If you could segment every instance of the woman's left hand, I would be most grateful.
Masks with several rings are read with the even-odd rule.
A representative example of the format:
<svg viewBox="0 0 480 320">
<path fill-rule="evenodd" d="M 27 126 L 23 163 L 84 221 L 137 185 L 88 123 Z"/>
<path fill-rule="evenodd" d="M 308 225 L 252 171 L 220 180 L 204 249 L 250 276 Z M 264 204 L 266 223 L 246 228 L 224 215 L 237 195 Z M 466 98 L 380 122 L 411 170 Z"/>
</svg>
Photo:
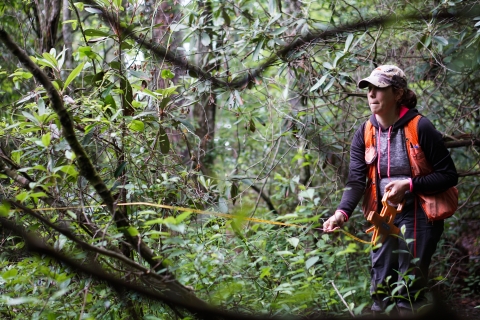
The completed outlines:
<svg viewBox="0 0 480 320">
<path fill-rule="evenodd" d="M 410 183 L 409 179 L 404 179 L 402 180 L 397 180 L 389 182 L 385 187 L 385 192 L 390 191 L 387 200 L 388 200 L 394 204 L 398 204 L 402 202 L 405 196 L 405 192 L 409 190 L 410 190 Z"/>
</svg>

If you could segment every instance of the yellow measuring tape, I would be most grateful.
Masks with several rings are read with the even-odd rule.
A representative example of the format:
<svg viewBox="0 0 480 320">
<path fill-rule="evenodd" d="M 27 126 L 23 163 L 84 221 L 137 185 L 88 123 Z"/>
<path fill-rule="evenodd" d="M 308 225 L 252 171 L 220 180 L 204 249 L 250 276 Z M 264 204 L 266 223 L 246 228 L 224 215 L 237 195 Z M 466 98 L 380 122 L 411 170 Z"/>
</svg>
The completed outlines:
<svg viewBox="0 0 480 320">
<path fill-rule="evenodd" d="M 220 213 L 212 211 L 207 211 L 196 209 L 181 207 L 158 204 L 145 202 L 133 202 L 129 203 L 119 203 L 115 206 L 134 206 L 138 205 L 154 207 L 175 210 L 195 213 L 196 214 L 203 214 L 216 216 L 231 219 L 240 219 L 255 222 L 276 225 L 301 228 L 306 228 L 305 226 L 268 220 L 250 217 L 240 217 L 235 215 L 229 214 Z M 59 210 L 80 209 L 86 207 L 104 207 L 107 205 L 88 205 L 86 206 L 74 206 L 64 207 L 48 208 L 44 208 L 32 209 L 35 211 L 48 211 Z M 359 242 L 367 244 L 371 244 L 371 241 L 366 241 L 361 239 L 342 229 L 337 229 L 333 232 L 342 232 L 347 236 Z"/>
</svg>

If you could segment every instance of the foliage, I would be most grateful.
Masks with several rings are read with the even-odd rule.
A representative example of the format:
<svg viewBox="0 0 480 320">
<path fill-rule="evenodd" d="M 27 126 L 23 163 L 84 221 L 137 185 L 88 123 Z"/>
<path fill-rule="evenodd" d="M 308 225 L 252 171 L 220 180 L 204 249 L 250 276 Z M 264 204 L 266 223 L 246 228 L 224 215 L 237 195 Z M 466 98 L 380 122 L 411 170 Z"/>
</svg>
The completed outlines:
<svg viewBox="0 0 480 320">
<path fill-rule="evenodd" d="M 129 225 L 120 225 L 91 181 L 86 178 L 83 165 L 64 136 L 63 118 L 54 111 L 52 96 L 6 46 L 0 46 L 2 61 L 0 72 L 2 199 L 14 200 L 34 210 L 61 229 L 57 230 L 9 202 L 4 202 L 0 215 L 22 226 L 61 254 L 83 264 L 93 264 L 112 275 L 156 292 L 167 289 L 141 267 L 180 283 L 201 300 L 225 310 L 250 313 L 312 315 L 362 314 L 369 307 L 369 247 L 337 234 L 328 235 L 316 230 L 339 202 L 347 177 L 349 143 L 356 129 L 369 114 L 364 92 L 356 92 L 356 81 L 370 72 L 375 65 L 393 63 L 406 70 L 410 87 L 419 96 L 419 108 L 456 147 L 451 149 L 458 171 L 465 175 L 459 184 L 461 208 L 446 230 L 445 245 L 436 259 L 448 258 L 455 248 L 445 249 L 464 227 L 463 220 L 472 219 L 480 202 L 478 188 L 479 84 L 478 25 L 479 7 L 471 1 L 382 1 L 376 4 L 366 1 L 186 1 L 169 3 L 158 1 L 97 1 L 69 2 L 70 19 L 46 9 L 61 6 L 61 1 L 49 0 L 37 3 L 15 0 L 6 8 L 0 4 L 0 28 L 25 50 L 33 62 L 46 73 L 62 97 L 77 138 L 116 203 L 113 210 L 124 210 Z M 28 251 L 20 234 L 2 227 L 0 314 L 14 318 L 140 318 L 151 319 L 187 316 L 187 311 L 108 284 L 47 255 Z M 136 267 L 73 241 L 68 232 L 93 247 L 123 253 Z M 346 228 L 360 238 L 367 227 L 358 209 Z M 443 266 L 434 266 L 442 285 L 455 283 L 455 277 Z M 249 221 L 251 217 L 303 226 L 299 228 Z M 140 249 L 140 243 L 147 245 L 158 263 L 151 265 Z M 197 214 L 197 210 L 235 214 L 234 220 L 211 214 Z M 56 46 L 44 50 L 39 44 L 50 34 Z M 49 30 L 46 26 L 57 18 L 62 21 Z M 47 10 L 45 21 L 34 14 Z M 478 276 L 466 281 L 478 287 Z M 348 303 L 345 307 L 334 286 Z M 64 41 L 70 32 L 74 42 Z M 168 206 L 190 208 L 186 212 Z M 144 203 L 160 204 L 165 207 L 148 206 Z M 122 203 L 143 203 L 123 207 Z"/>
</svg>

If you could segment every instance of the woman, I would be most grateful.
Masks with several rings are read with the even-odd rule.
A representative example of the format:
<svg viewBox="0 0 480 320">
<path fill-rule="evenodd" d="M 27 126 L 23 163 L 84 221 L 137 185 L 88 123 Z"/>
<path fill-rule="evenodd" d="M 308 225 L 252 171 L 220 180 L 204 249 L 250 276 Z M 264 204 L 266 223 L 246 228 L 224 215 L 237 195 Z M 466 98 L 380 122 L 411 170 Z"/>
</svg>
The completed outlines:
<svg viewBox="0 0 480 320">
<path fill-rule="evenodd" d="M 368 174 L 374 171 L 377 200 L 383 198 L 385 192 L 389 191 L 388 200 L 391 204 L 398 204 L 405 200 L 403 210 L 397 214 L 394 223 L 400 230 L 403 225 L 407 231 L 400 237 L 388 236 L 381 247 L 371 251 L 372 266 L 371 271 L 371 293 L 373 301 L 372 311 L 378 312 L 384 311 L 388 305 L 392 303 L 391 292 L 404 275 L 415 275 L 415 281 L 408 281 L 407 287 L 403 286 L 394 294 L 403 296 L 395 301 L 400 312 L 418 308 L 425 301 L 423 293 L 428 281 L 428 270 L 432 257 L 444 228 L 443 220 L 429 222 L 424 211 L 415 197 L 415 193 L 428 193 L 444 191 L 457 184 L 458 176 L 449 152 L 444 145 L 441 135 L 427 118 L 421 116 L 417 128 L 419 144 L 425 154 L 426 159 L 433 169 L 429 175 L 412 177 L 411 167 L 406 148 L 404 127 L 419 114 L 415 108 L 417 100 L 413 91 L 409 90 L 404 72 L 396 66 L 385 65 L 377 68 L 369 76 L 358 83 L 359 88 L 368 88 L 368 102 L 372 113 L 370 120 L 375 130 L 376 157 L 372 160 L 375 170 L 369 172 L 366 160 L 365 141 L 365 123 L 357 130 L 352 141 L 349 174 L 348 181 L 339 206 L 333 215 L 323 225 L 324 231 L 330 232 L 343 225 L 348 219 L 364 194 Z M 419 258 L 415 265 L 411 264 L 412 258 Z M 377 202 L 377 208 L 381 208 L 381 204 Z M 416 239 L 409 242 L 404 239 Z M 364 199 L 367 204 L 370 199 Z"/>
</svg>

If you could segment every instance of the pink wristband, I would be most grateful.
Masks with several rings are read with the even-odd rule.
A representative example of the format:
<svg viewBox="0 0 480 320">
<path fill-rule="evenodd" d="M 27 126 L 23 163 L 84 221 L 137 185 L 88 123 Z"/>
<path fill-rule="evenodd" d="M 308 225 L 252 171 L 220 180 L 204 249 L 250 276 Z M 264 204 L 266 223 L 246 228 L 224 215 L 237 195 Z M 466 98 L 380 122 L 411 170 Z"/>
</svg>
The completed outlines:
<svg viewBox="0 0 480 320">
<path fill-rule="evenodd" d="M 342 210 L 335 210 L 342 213 L 344 217 L 344 222 L 347 222 L 349 219 L 348 215 Z"/>
<path fill-rule="evenodd" d="M 413 185 L 412 180 L 413 179 L 409 178 L 409 182 L 410 190 L 408 191 L 413 192 Z"/>
</svg>

